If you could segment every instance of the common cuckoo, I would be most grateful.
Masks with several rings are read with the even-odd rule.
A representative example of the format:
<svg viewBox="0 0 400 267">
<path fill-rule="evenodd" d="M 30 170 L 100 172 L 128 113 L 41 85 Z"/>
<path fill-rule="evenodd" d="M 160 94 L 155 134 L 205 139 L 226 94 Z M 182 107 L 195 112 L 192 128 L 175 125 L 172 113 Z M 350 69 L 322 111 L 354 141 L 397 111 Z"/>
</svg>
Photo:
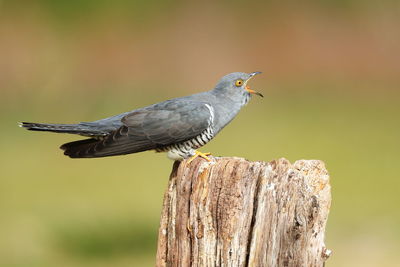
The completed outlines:
<svg viewBox="0 0 400 267">
<path fill-rule="evenodd" d="M 90 138 L 63 144 L 61 148 L 66 156 L 73 158 L 94 158 L 128 154 L 151 150 L 159 152 L 167 152 L 168 157 L 174 160 L 193 159 L 198 156 L 210 160 L 206 153 L 202 153 L 196 150 L 205 145 L 235 117 L 243 106 L 247 104 L 253 94 L 263 96 L 259 92 L 252 90 L 247 84 L 249 80 L 260 72 L 245 73 L 235 72 L 222 77 L 212 90 L 169 100 L 107 118 L 91 122 L 83 122 L 75 124 L 49 124 L 22 122 L 20 126 L 33 131 L 46 131 L 60 133 L 65 133 L 81 135 Z"/>
</svg>

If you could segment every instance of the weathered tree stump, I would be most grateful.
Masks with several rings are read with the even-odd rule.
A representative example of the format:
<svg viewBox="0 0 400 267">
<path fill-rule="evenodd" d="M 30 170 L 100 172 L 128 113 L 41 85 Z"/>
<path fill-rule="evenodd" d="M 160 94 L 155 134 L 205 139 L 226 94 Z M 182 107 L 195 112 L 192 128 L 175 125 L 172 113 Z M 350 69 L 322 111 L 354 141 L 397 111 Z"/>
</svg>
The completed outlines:
<svg viewBox="0 0 400 267">
<path fill-rule="evenodd" d="M 170 178 L 168 188 L 165 194 L 158 237 L 157 266 L 322 266 L 331 253 L 324 246 L 324 233 L 331 201 L 329 177 L 322 161 L 314 160 L 297 160 L 293 165 L 285 159 L 281 159 L 269 162 L 251 162 L 241 158 L 213 158 L 212 163 L 199 158 L 189 164 L 185 161 L 175 163 Z"/>
</svg>

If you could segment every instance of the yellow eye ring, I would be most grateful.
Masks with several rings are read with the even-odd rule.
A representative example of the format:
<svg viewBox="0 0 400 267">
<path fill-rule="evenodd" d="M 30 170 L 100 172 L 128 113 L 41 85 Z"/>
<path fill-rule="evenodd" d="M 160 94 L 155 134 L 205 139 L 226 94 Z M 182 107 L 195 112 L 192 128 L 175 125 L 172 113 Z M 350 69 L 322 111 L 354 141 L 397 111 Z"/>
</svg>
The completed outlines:
<svg viewBox="0 0 400 267">
<path fill-rule="evenodd" d="M 235 86 L 239 87 L 243 85 L 243 83 L 244 83 L 242 79 L 238 79 L 237 81 L 236 79 Z"/>
</svg>

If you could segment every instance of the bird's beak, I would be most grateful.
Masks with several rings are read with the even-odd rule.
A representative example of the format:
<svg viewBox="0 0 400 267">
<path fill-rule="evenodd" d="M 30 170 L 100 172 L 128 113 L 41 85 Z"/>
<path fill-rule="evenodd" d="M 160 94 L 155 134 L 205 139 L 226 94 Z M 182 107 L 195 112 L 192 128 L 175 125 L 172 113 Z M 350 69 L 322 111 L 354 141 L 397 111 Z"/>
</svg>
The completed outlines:
<svg viewBox="0 0 400 267">
<path fill-rule="evenodd" d="M 259 96 L 263 97 L 264 96 L 260 93 L 254 90 L 250 89 L 250 88 L 247 84 L 248 81 L 256 75 L 259 74 L 261 74 L 261 72 L 253 72 L 249 74 L 250 76 L 250 78 L 246 81 L 245 90 L 247 90 L 249 93 L 258 95 Z"/>
</svg>

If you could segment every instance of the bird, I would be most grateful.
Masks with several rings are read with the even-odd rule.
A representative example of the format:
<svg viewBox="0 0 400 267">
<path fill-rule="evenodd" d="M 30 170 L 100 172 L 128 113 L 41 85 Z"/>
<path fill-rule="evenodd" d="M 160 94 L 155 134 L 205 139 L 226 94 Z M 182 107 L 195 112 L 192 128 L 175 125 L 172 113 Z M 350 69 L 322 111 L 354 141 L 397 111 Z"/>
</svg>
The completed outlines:
<svg viewBox="0 0 400 267">
<path fill-rule="evenodd" d="M 73 134 L 84 136 L 89 138 L 63 144 L 60 148 L 64 150 L 64 154 L 72 158 L 96 158 L 123 155 L 151 150 L 158 152 L 166 152 L 169 159 L 181 161 L 189 158 L 189 163 L 197 157 L 210 161 L 209 153 L 203 153 L 197 150 L 206 144 L 218 134 L 225 126 L 231 122 L 238 113 L 249 101 L 252 95 L 264 96 L 260 93 L 251 89 L 248 84 L 249 80 L 261 72 L 246 73 L 242 72 L 235 72 L 226 75 L 219 80 L 215 87 L 211 90 L 183 97 L 172 99 L 110 117 L 90 122 L 82 122 L 75 124 L 56 124 L 21 122 L 19 126 L 32 131 L 43 131 Z"/>
</svg>

